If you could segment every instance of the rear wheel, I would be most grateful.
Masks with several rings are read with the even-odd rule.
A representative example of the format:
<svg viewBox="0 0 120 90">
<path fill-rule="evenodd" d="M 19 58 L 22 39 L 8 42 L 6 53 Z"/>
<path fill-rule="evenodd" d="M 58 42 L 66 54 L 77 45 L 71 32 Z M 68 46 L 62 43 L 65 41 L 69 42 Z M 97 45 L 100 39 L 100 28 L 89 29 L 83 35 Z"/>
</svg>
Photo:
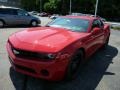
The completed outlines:
<svg viewBox="0 0 120 90">
<path fill-rule="evenodd" d="M 0 28 L 4 27 L 4 23 L 1 19 L 0 22 Z"/>
<path fill-rule="evenodd" d="M 106 40 L 104 46 L 103 44 L 103 49 L 106 49 L 108 45 L 109 41 L 109 36 Z"/>
<path fill-rule="evenodd" d="M 76 52 L 73 56 L 69 63 L 67 70 L 67 72 L 65 78 L 67 80 L 71 80 L 75 78 L 76 76 L 77 78 L 78 73 L 78 69 L 79 71 L 80 67 L 82 64 L 84 57 L 83 51 L 81 50 L 80 50 Z"/>
</svg>

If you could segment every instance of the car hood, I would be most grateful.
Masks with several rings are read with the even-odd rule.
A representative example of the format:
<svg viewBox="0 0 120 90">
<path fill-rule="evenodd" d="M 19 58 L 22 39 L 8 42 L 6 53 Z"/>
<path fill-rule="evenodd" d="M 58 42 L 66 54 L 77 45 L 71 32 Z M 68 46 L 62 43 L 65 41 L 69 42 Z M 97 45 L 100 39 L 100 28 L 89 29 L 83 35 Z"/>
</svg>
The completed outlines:
<svg viewBox="0 0 120 90">
<path fill-rule="evenodd" d="M 35 19 L 40 20 L 39 16 L 30 14 L 31 17 Z"/>
<path fill-rule="evenodd" d="M 35 28 L 30 28 L 30 29 L 19 32 L 16 33 L 12 35 L 9 39 L 11 43 L 12 43 L 14 47 L 21 49 L 33 51 L 46 52 L 57 52 L 73 42 L 88 35 L 88 33 L 85 33 L 73 32 L 69 30 L 61 28 L 45 27 L 39 27 Z"/>
</svg>

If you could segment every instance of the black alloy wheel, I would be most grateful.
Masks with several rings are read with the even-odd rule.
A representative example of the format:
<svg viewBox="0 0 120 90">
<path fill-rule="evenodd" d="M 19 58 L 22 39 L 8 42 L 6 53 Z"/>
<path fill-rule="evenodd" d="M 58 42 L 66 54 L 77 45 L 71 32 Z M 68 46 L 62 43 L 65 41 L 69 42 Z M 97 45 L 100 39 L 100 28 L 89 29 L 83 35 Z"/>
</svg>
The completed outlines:
<svg viewBox="0 0 120 90">
<path fill-rule="evenodd" d="M 73 56 L 69 63 L 66 74 L 65 79 L 67 80 L 71 80 L 75 78 L 76 78 L 78 73 L 77 73 L 80 69 L 83 63 L 84 58 L 84 54 L 82 50 L 80 50 L 76 52 Z"/>
</svg>

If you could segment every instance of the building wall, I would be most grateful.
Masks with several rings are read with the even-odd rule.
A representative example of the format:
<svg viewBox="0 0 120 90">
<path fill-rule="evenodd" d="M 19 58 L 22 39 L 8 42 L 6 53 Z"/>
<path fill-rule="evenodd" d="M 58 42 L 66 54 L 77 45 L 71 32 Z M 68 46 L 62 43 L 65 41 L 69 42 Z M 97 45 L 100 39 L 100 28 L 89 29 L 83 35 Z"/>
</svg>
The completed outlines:
<svg viewBox="0 0 120 90">
<path fill-rule="evenodd" d="M 20 7 L 20 0 L 0 0 L 0 5 L 10 6 L 19 7 Z"/>
</svg>

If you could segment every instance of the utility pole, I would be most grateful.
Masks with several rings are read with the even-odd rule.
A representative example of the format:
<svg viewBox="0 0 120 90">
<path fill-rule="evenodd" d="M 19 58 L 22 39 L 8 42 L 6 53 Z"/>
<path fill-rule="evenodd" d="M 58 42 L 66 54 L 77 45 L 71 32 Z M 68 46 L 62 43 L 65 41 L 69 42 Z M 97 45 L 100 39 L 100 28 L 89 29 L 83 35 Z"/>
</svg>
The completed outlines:
<svg viewBox="0 0 120 90">
<path fill-rule="evenodd" d="M 70 7 L 69 14 L 71 14 L 72 2 L 71 0 L 70 1 Z"/>
<path fill-rule="evenodd" d="M 98 0 L 96 0 L 96 4 L 95 11 L 95 18 L 97 16 L 98 6 Z"/>
<path fill-rule="evenodd" d="M 40 14 L 42 11 L 42 0 L 40 0 Z"/>
</svg>

